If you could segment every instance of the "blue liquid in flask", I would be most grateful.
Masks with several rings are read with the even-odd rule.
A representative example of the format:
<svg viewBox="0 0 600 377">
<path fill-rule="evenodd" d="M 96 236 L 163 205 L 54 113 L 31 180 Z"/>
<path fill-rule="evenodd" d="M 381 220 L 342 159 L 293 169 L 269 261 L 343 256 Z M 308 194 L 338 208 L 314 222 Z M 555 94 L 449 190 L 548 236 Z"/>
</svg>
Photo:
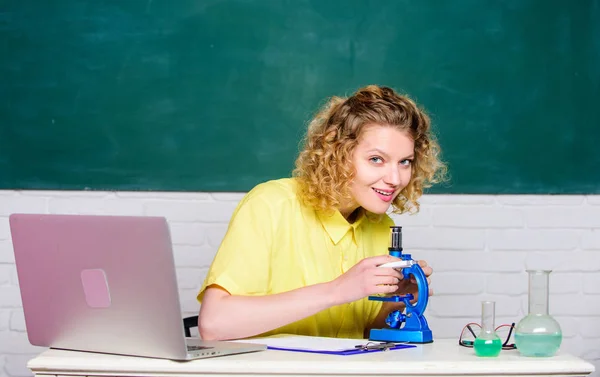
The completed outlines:
<svg viewBox="0 0 600 377">
<path fill-rule="evenodd" d="M 550 334 L 517 334 L 515 336 L 515 341 L 518 346 L 518 349 L 521 355 L 529 357 L 549 357 L 555 355 L 560 347 L 562 340 L 562 333 Z"/>
</svg>

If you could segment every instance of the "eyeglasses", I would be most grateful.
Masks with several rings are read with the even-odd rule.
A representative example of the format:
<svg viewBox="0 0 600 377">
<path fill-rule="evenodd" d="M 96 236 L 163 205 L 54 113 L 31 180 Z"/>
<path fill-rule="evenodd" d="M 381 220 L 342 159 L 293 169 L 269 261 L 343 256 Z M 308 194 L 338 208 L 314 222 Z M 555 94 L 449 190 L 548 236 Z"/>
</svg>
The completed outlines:
<svg viewBox="0 0 600 377">
<path fill-rule="evenodd" d="M 477 323 L 468 323 L 462 330 L 461 334 L 459 338 L 459 345 L 462 346 L 472 348 L 474 344 L 474 341 L 478 334 L 481 330 L 481 325 Z M 495 328 L 495 331 L 499 337 L 503 340 L 502 349 L 509 350 L 516 349 L 516 345 L 514 343 L 510 343 L 511 339 L 511 336 L 515 326 L 515 322 L 511 324 L 504 324 L 499 326 Z"/>
</svg>

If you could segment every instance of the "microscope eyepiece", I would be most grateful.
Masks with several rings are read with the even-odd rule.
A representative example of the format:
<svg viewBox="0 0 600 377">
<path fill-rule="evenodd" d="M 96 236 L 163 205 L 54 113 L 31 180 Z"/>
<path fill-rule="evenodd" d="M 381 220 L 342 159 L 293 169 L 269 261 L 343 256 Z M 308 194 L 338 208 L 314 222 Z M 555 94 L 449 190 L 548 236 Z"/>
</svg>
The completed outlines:
<svg viewBox="0 0 600 377">
<path fill-rule="evenodd" d="M 391 226 L 390 229 L 390 244 L 389 249 L 390 251 L 394 250 L 398 250 L 401 251 L 402 249 L 402 227 L 400 226 Z"/>
</svg>

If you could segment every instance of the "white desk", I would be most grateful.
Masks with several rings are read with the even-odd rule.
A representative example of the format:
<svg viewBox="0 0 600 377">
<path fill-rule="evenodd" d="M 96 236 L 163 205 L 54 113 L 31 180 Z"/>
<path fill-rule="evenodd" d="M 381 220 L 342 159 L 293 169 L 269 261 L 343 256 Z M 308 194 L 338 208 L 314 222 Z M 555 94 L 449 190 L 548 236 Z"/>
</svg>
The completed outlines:
<svg viewBox="0 0 600 377">
<path fill-rule="evenodd" d="M 517 350 L 503 351 L 498 358 L 479 358 L 474 355 L 473 350 L 459 346 L 455 340 L 438 340 L 431 344 L 420 345 L 415 348 L 397 350 L 359 355 L 339 356 L 279 351 L 266 351 L 184 362 L 68 351 L 49 349 L 30 361 L 27 366 L 39 377 L 54 376 L 162 376 L 166 377 L 193 376 L 289 376 L 446 376 L 464 375 L 475 376 L 586 376 L 594 371 L 594 366 L 576 357 L 562 353 L 550 358 L 530 358 L 520 357 Z"/>
</svg>

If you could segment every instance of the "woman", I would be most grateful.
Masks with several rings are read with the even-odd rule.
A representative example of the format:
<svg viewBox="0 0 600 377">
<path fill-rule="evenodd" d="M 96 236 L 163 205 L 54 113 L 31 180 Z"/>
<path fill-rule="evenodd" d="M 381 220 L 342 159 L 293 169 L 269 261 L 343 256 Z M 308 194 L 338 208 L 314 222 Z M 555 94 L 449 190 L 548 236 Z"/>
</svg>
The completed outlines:
<svg viewBox="0 0 600 377">
<path fill-rule="evenodd" d="M 398 270 L 377 266 L 397 259 L 388 255 L 389 228 L 394 223 L 386 213 L 390 208 L 397 213 L 419 210 L 418 200 L 424 188 L 437 181 L 446 170 L 438 157 L 439 148 L 430 131 L 430 119 L 409 99 L 386 87 L 367 86 L 346 99 L 333 97 L 309 124 L 304 149 L 297 158 L 294 177 L 259 184 L 242 199 L 234 213 L 227 231 L 198 296 L 200 302 L 199 331 L 203 339 L 233 339 L 281 333 L 348 338 L 364 338 L 370 329 L 383 327 L 387 314 L 404 304 L 368 301 L 368 295 L 416 292 L 416 284 L 404 280 Z M 418 261 L 429 279 L 432 269 L 423 261 Z"/>
</svg>

